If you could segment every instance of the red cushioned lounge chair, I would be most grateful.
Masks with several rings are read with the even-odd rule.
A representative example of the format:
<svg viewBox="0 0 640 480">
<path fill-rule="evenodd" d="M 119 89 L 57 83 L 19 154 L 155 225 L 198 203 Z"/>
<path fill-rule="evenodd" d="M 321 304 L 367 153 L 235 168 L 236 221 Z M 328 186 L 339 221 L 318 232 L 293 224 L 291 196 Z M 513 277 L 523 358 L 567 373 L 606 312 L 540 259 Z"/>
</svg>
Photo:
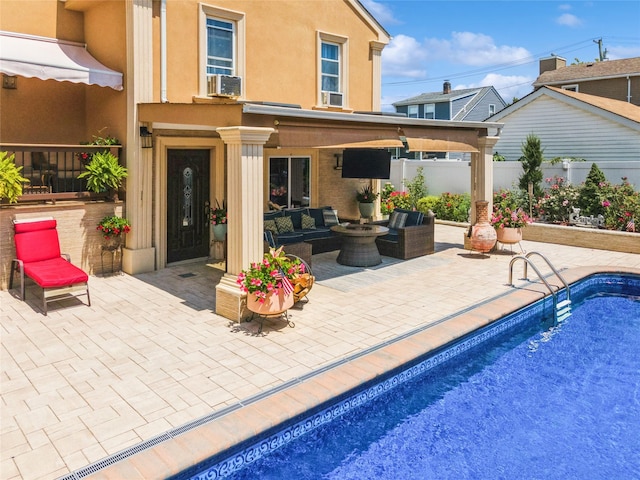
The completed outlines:
<svg viewBox="0 0 640 480">
<path fill-rule="evenodd" d="M 91 306 L 88 283 L 88 276 L 84 271 L 70 263 L 70 258 L 68 254 L 61 254 L 55 218 L 31 220 L 14 220 L 16 259 L 12 260 L 9 288 L 13 287 L 14 272 L 20 272 L 20 294 L 23 301 L 25 297 L 25 275 L 30 278 L 43 289 L 43 300 L 44 314 L 47 315 L 47 302 L 58 300 L 60 296 L 81 296 L 86 294 L 88 305 Z M 74 293 L 82 290 L 84 293 Z"/>
</svg>

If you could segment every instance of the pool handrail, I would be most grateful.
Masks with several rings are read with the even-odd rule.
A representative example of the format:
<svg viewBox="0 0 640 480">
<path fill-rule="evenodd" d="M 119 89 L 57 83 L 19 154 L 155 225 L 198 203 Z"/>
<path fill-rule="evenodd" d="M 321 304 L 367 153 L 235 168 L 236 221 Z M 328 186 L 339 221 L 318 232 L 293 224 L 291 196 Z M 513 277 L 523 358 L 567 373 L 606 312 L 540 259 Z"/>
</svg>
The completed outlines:
<svg viewBox="0 0 640 480">
<path fill-rule="evenodd" d="M 564 278 L 560 273 L 551 263 L 546 256 L 539 252 L 535 251 L 531 251 L 524 256 L 528 259 L 533 255 L 537 255 L 543 259 L 553 272 L 561 281 L 566 288 L 567 296 L 567 300 L 571 301 L 570 300 L 570 288 L 568 284 Z M 524 279 L 528 279 L 527 272 L 527 266 L 530 262 L 525 262 L 524 271 Z"/>
</svg>

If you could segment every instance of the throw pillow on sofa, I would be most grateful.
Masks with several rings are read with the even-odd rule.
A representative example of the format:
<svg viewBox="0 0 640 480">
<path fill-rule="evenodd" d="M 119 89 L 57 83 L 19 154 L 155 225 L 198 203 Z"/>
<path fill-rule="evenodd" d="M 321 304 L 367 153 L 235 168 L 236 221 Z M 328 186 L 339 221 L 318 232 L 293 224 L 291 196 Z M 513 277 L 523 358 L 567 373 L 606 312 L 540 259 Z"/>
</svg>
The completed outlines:
<svg viewBox="0 0 640 480">
<path fill-rule="evenodd" d="M 337 212 L 334 210 L 323 210 L 322 213 L 323 213 L 324 225 L 327 226 L 331 226 L 338 225 L 339 221 L 338 219 Z"/>
<path fill-rule="evenodd" d="M 303 229 L 316 229 L 316 223 L 314 218 L 309 215 L 305 214 L 302 214 L 301 222 L 302 228 Z"/>
<path fill-rule="evenodd" d="M 392 229 L 396 229 L 403 228 L 405 225 L 408 215 L 407 213 L 402 213 L 395 211 L 391 215 L 389 220 L 388 227 Z"/>
<path fill-rule="evenodd" d="M 275 222 L 277 226 L 278 232 L 279 234 L 286 233 L 293 233 L 294 229 L 292 221 L 290 217 L 287 216 L 275 218 Z"/>
<path fill-rule="evenodd" d="M 264 230 L 266 231 L 270 231 L 275 234 L 276 234 L 278 233 L 278 229 L 275 220 L 271 219 L 272 220 L 265 220 L 264 223 Z"/>
</svg>

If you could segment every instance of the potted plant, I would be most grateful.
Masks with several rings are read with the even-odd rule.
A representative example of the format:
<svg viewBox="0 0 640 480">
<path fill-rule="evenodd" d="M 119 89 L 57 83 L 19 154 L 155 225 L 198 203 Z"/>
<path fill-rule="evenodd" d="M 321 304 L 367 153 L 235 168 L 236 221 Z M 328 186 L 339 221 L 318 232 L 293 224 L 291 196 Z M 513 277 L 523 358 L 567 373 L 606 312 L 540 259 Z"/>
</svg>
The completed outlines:
<svg viewBox="0 0 640 480">
<path fill-rule="evenodd" d="M 271 248 L 264 256 L 262 262 L 256 262 L 251 264 L 250 268 L 242 271 L 237 278 L 237 283 L 243 293 L 247 293 L 247 309 L 262 315 L 273 315 L 280 314 L 294 305 L 294 284 L 297 280 L 297 276 L 305 274 L 305 268 L 298 258 L 287 257 L 281 247 L 277 249 Z"/>
<path fill-rule="evenodd" d="M 7 199 L 9 203 L 17 203 L 17 199 L 22 195 L 23 189 L 23 183 L 30 181 L 21 175 L 21 171 L 23 167 L 17 167 L 14 161 L 15 156 L 14 154 L 8 155 L 8 152 L 1 151 L 0 154 L 0 201 Z"/>
<path fill-rule="evenodd" d="M 494 194 L 494 200 L 493 211 L 490 222 L 496 230 L 497 238 L 499 242 L 507 244 L 512 243 L 519 243 L 522 239 L 522 229 L 533 221 L 526 212 L 520 207 L 514 194 L 508 190 L 502 190 Z"/>
<path fill-rule="evenodd" d="M 90 161 L 85 167 L 86 170 L 79 175 L 78 178 L 87 178 L 87 190 L 97 193 L 109 192 L 112 200 L 117 201 L 117 191 L 122 185 L 123 180 L 127 177 L 128 173 L 126 168 L 119 164 L 118 157 L 107 151 L 101 151 L 93 154 Z"/>
<path fill-rule="evenodd" d="M 123 242 L 123 236 L 131 231 L 131 225 L 128 219 L 113 215 L 115 216 L 106 216 L 97 224 L 97 229 L 101 234 L 105 242 L 105 249 L 113 250 L 121 246 Z"/>
<path fill-rule="evenodd" d="M 369 218 L 373 216 L 374 210 L 374 203 L 377 198 L 379 194 L 373 191 L 371 185 L 366 185 L 359 190 L 356 195 L 356 199 L 358 202 L 361 217 L 365 218 Z"/>
<path fill-rule="evenodd" d="M 221 207 L 217 199 L 215 208 L 209 208 L 209 220 L 212 227 L 214 238 L 217 241 L 223 241 L 227 232 L 227 209 L 224 200 Z"/>
</svg>

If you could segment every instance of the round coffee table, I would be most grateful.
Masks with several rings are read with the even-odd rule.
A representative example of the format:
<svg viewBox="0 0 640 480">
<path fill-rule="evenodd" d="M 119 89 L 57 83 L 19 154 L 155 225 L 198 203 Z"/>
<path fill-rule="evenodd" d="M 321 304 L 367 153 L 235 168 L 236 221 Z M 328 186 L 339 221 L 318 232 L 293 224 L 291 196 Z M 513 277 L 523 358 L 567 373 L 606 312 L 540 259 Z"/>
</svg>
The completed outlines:
<svg viewBox="0 0 640 480">
<path fill-rule="evenodd" d="M 331 227 L 331 230 L 342 236 L 342 244 L 340 252 L 337 258 L 337 262 L 343 265 L 351 266 L 366 267 L 380 264 L 382 260 L 375 241 L 378 236 L 386 235 L 390 229 L 379 225 L 355 224 L 346 226 L 338 225 Z"/>
</svg>

